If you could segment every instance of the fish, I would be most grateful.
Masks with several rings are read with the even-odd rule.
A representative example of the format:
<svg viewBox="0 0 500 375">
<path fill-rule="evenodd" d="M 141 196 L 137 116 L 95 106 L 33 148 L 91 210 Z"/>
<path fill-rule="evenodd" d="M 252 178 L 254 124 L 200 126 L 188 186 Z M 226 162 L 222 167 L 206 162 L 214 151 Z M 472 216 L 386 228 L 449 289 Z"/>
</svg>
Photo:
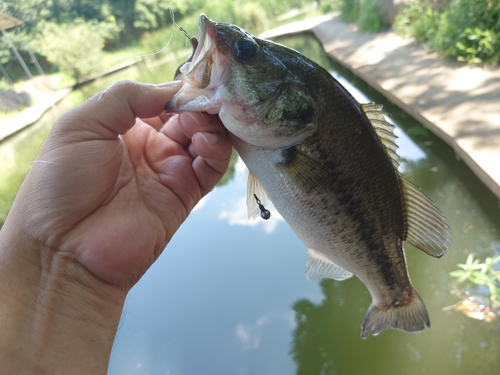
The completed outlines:
<svg viewBox="0 0 500 375">
<path fill-rule="evenodd" d="M 440 258 L 451 245 L 451 231 L 444 215 L 426 195 L 399 172 L 396 139 L 393 125 L 387 121 L 381 105 L 373 103 L 361 104 L 325 69 L 291 48 L 256 36 L 233 24 L 212 21 L 203 13 L 199 19 L 199 35 L 191 40 L 194 52 L 179 68 L 174 78 L 184 81 L 182 87 L 166 106 L 166 112 L 200 111 L 218 115 L 228 131 L 233 146 L 248 168 L 247 203 L 249 216 L 256 218 L 260 205 L 272 203 L 308 250 L 306 277 L 311 280 L 327 279 L 344 280 L 354 275 L 364 283 L 371 294 L 372 300 L 361 327 L 362 339 L 389 329 L 417 332 L 431 326 L 429 315 L 422 299 L 412 285 L 408 274 L 403 243 L 407 242 L 431 256 Z"/>
</svg>

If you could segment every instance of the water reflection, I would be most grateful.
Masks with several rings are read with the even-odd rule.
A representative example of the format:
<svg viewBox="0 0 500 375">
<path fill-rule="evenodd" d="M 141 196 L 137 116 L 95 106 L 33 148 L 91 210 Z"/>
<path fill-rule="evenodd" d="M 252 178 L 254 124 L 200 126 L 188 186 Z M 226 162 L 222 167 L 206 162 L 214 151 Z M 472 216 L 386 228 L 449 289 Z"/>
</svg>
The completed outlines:
<svg viewBox="0 0 500 375">
<path fill-rule="evenodd" d="M 367 373 L 374 374 L 496 374 L 500 363 L 498 355 L 500 348 L 498 337 L 500 325 L 477 324 L 473 325 L 474 335 L 467 331 L 463 323 L 453 330 L 436 328 L 442 332 L 432 334 L 430 338 L 425 338 L 429 333 L 411 335 L 392 331 L 362 342 L 353 337 L 352 327 L 345 323 L 353 312 L 345 301 L 350 298 L 348 290 L 355 291 L 350 285 L 347 289 L 337 281 L 325 280 L 320 283 L 324 298 L 321 303 L 314 303 L 306 299 L 300 300 L 293 305 L 297 326 L 294 331 L 291 352 L 297 364 L 297 375 L 363 374 Z M 445 346 L 440 345 L 445 342 L 449 343 Z M 445 333 L 444 337 L 438 336 Z"/>
<path fill-rule="evenodd" d="M 229 225 L 248 226 L 259 226 L 263 227 L 265 232 L 269 234 L 274 232 L 279 222 L 285 221 L 283 218 L 271 203 L 265 207 L 271 212 L 271 216 L 268 220 L 264 220 L 259 217 L 255 219 L 249 219 L 248 217 L 246 201 L 246 195 L 243 195 L 229 200 L 223 204 L 223 208 L 218 217 L 219 219 L 226 220 Z M 245 185 L 246 167 L 241 159 L 237 159 L 237 162 L 232 173 L 241 178 L 235 183 L 243 185 L 241 187 L 242 191 L 246 188 Z"/>
</svg>

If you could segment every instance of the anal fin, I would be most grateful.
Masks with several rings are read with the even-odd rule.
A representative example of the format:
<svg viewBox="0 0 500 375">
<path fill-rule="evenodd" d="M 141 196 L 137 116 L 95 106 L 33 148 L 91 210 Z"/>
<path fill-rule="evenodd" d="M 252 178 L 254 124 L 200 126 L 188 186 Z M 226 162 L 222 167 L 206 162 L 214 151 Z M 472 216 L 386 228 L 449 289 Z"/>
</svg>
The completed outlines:
<svg viewBox="0 0 500 375">
<path fill-rule="evenodd" d="M 353 275 L 351 272 L 347 271 L 330 260 L 325 256 L 319 252 L 309 248 L 308 253 L 308 257 L 306 265 L 306 276 L 308 280 L 317 280 L 325 278 L 331 278 L 337 280 L 344 280 L 351 277 Z"/>
</svg>

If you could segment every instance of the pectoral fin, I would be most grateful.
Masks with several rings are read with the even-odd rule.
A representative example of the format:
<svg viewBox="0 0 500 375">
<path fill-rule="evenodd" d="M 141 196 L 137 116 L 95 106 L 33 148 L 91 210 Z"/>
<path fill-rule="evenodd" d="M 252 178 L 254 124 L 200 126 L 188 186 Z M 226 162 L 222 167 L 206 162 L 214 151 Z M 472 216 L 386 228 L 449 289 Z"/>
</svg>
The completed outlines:
<svg viewBox="0 0 500 375">
<path fill-rule="evenodd" d="M 308 257 L 306 265 L 306 276 L 308 280 L 317 280 L 325 278 L 331 278 L 337 280 L 344 280 L 351 277 L 353 274 L 347 271 L 334 263 L 321 253 L 312 249 L 308 249 Z"/>
<path fill-rule="evenodd" d="M 305 193 L 309 193 L 312 189 L 320 188 L 324 190 L 328 190 L 334 182 L 332 177 L 328 170 L 315 160 L 300 152 L 293 148 L 282 151 L 285 155 L 284 162 L 282 165 L 283 170 L 292 181 Z"/>
</svg>

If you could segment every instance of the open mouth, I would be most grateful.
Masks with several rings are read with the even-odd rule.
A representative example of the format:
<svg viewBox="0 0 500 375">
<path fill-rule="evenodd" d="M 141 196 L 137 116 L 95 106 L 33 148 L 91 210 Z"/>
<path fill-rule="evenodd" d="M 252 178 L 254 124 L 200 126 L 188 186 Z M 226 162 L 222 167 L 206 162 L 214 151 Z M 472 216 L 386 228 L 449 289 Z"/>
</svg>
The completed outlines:
<svg viewBox="0 0 500 375">
<path fill-rule="evenodd" d="M 181 89 L 166 106 L 166 110 L 170 112 L 197 111 L 202 111 L 214 114 L 220 110 L 220 103 L 213 101 L 214 94 L 220 86 L 220 82 L 216 78 L 220 76 L 212 73 L 217 64 L 214 62 L 217 58 L 214 56 L 216 48 L 215 39 L 217 23 L 213 22 L 206 16 L 202 14 L 199 19 L 199 26 L 200 30 L 197 38 L 192 38 L 191 43 L 194 49 L 192 55 L 182 66 L 178 68 L 175 78 L 184 81 L 184 85 Z"/>
<path fill-rule="evenodd" d="M 215 23 L 210 20 L 205 14 L 201 14 L 199 20 L 199 26 L 200 30 L 198 36 L 198 42 L 191 58 L 191 62 L 187 68 L 186 75 L 189 75 L 193 73 L 196 78 L 201 78 L 200 75 L 200 70 L 204 72 L 211 69 L 210 64 L 211 59 L 207 57 L 211 54 L 213 47 L 213 36 L 215 33 Z M 205 74 L 201 74 L 202 77 L 206 76 L 206 72 Z M 202 68 L 202 64 L 206 64 L 206 66 Z"/>
</svg>

